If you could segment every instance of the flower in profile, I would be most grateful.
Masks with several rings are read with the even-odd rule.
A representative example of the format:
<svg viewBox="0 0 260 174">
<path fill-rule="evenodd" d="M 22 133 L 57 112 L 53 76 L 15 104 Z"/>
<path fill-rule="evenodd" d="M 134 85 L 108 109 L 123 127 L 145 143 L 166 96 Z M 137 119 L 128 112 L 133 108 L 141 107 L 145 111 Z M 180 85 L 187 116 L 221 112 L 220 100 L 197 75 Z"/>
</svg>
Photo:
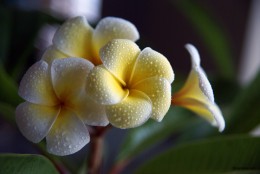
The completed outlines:
<svg viewBox="0 0 260 174">
<path fill-rule="evenodd" d="M 84 58 L 90 61 L 95 65 L 101 64 L 99 53 L 100 48 L 101 48 L 112 39 L 128 39 L 134 41 L 139 40 L 139 34 L 135 26 L 130 22 L 120 18 L 112 17 L 107 17 L 102 19 L 97 25 L 95 29 L 90 26 L 84 16 L 80 16 L 70 19 L 63 24 L 55 34 L 53 38 L 53 44 L 45 52 L 42 59 L 49 63 L 58 58 L 75 57 L 79 57 Z"/>
<path fill-rule="evenodd" d="M 97 126 L 104 126 L 108 124 L 104 108 L 94 102 L 86 95 L 85 88 L 86 77 L 89 72 L 94 66 L 93 64 L 86 60 L 81 58 L 67 58 L 65 59 L 57 59 L 53 61 L 51 65 L 42 60 L 31 66 L 22 79 L 19 88 L 19 95 L 26 101 L 18 106 L 16 110 L 16 121 L 19 128 L 23 135 L 32 142 L 37 143 L 46 137 L 47 149 L 50 153 L 57 155 L 68 155 L 78 151 L 89 142 L 89 134 L 85 124 Z"/>
<path fill-rule="evenodd" d="M 174 79 L 174 74 L 171 66 L 167 59 L 161 54 L 148 47 L 141 51 L 135 43 L 129 40 L 121 39 L 116 39 L 111 41 L 100 50 L 100 56 L 103 64 L 95 67 L 91 70 L 87 78 L 86 90 L 89 96 L 98 103 L 105 105 L 105 111 L 110 123 L 116 127 L 121 128 L 130 128 L 138 126 L 144 123 L 150 117 L 158 121 L 161 121 L 171 105 L 171 84 Z"/>
<path fill-rule="evenodd" d="M 200 63 L 200 58 L 199 54 L 197 50 L 194 46 L 190 44 L 186 44 L 186 48 L 191 55 L 192 69 L 187 80 L 185 84 L 181 89 L 181 90 L 174 94 L 172 98 L 172 104 L 186 108 L 196 113 L 201 116 L 207 120 L 213 125 L 218 127 L 219 131 L 223 131 L 225 126 L 225 122 L 223 118 L 222 114 L 219 108 L 214 101 L 214 97 L 212 88 L 203 69 L 201 68 Z"/>
</svg>

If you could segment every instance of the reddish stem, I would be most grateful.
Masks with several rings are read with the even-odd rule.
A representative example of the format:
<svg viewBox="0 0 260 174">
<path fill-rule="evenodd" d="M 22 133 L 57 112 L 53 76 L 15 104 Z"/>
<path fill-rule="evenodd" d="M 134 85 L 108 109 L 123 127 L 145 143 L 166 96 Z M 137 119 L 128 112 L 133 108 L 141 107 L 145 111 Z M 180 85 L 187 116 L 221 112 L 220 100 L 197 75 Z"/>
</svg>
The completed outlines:
<svg viewBox="0 0 260 174">
<path fill-rule="evenodd" d="M 96 174 L 100 173 L 101 169 L 102 160 L 103 154 L 103 141 L 104 135 L 111 126 L 109 125 L 105 127 L 92 127 L 90 130 L 90 134 L 91 138 L 90 143 L 90 158 L 88 164 L 88 174 Z"/>
</svg>

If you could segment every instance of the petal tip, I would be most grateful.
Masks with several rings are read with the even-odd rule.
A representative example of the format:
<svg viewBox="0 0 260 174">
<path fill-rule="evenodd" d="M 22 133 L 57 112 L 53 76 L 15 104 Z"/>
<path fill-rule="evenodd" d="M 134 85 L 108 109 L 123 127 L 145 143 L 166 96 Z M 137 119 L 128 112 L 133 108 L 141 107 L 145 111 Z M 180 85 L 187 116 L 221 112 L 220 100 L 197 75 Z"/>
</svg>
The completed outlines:
<svg viewBox="0 0 260 174">
<path fill-rule="evenodd" d="M 188 43 L 188 44 L 185 45 L 186 50 L 187 49 L 191 56 L 192 63 L 192 67 L 194 68 L 200 65 L 200 57 L 198 51 L 194 45 Z"/>
</svg>

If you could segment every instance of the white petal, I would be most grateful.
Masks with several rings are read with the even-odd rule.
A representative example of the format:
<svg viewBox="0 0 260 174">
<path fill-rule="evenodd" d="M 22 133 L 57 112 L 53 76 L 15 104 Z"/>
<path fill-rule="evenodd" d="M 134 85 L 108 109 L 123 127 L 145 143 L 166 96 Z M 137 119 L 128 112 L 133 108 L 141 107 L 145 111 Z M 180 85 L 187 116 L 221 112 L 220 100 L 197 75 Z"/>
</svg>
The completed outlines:
<svg viewBox="0 0 260 174">
<path fill-rule="evenodd" d="M 185 46 L 186 48 L 189 52 L 191 56 L 191 59 L 193 68 L 200 66 L 200 57 L 197 49 L 191 44 L 186 44 Z"/>
<path fill-rule="evenodd" d="M 222 132 L 224 130 L 225 126 L 225 121 L 223 117 L 222 113 L 218 106 L 214 103 L 210 105 L 208 105 L 209 112 L 210 111 L 214 117 L 216 122 L 212 124 L 215 126 L 218 127 L 220 132 Z"/>
<path fill-rule="evenodd" d="M 52 45 L 51 46 L 47 48 L 43 55 L 41 59 L 45 61 L 50 64 L 52 63 L 52 61 L 58 58 L 62 58 L 71 57 L 69 56 L 64 53 L 63 53 L 56 48 L 54 47 L 56 46 Z"/>
<path fill-rule="evenodd" d="M 87 93 L 90 97 L 92 99 L 96 102 L 101 104 L 106 105 L 116 104 L 123 100 L 128 94 L 129 92 L 128 90 L 123 88 L 122 84 L 102 65 L 101 65 L 93 68 L 93 69 L 89 74 L 87 78 L 86 89 Z"/>
<path fill-rule="evenodd" d="M 91 53 L 91 41 L 93 29 L 92 28 L 88 23 L 84 16 L 79 16 L 74 18 L 73 18 L 66 21 L 59 29 L 55 34 L 53 39 L 53 43 L 57 49 L 58 49 L 62 52 L 71 57 L 81 57 L 90 60 L 92 56 Z"/>
<path fill-rule="evenodd" d="M 97 126 L 105 126 L 109 124 L 109 122 L 106 116 L 105 110 L 105 106 L 97 103 L 95 102 L 91 99 L 89 97 L 84 90 L 78 97 L 79 98 L 74 99 L 74 101 L 72 101 L 76 104 L 72 107 L 74 111 L 81 119 L 86 125 Z"/>
<path fill-rule="evenodd" d="M 46 62 L 41 60 L 42 61 L 37 62 L 29 68 L 29 69 L 21 80 L 18 92 L 21 97 L 26 100 L 32 103 L 45 105 L 52 106 L 57 105 L 58 101 L 54 92 L 53 87 L 51 81 L 48 65 Z"/>
<path fill-rule="evenodd" d="M 67 58 L 63 59 L 57 59 L 53 61 L 51 69 L 51 72 L 53 87 L 56 94 L 59 99 L 66 102 L 77 96 L 83 90 L 85 90 L 86 77 L 89 72 L 94 66 L 92 63 L 84 59 L 80 58 Z"/>
<path fill-rule="evenodd" d="M 101 20 L 96 27 L 93 33 L 93 36 L 92 41 L 94 45 L 94 49 L 96 53 L 96 56 L 98 56 L 99 50 L 106 44 L 113 39 L 126 39 L 130 40 L 135 41 L 139 39 L 139 34 L 135 26 L 130 22 L 126 20 L 120 18 L 112 17 L 106 17 Z"/>
<path fill-rule="evenodd" d="M 129 82 L 133 85 L 147 78 L 154 77 L 159 77 L 164 78 L 168 80 L 170 84 L 173 82 L 174 78 L 174 73 L 172 68 L 167 58 L 158 52 L 153 50 L 150 48 L 144 48 L 146 49 L 142 50 L 137 59 L 134 68 L 131 81 Z"/>
<path fill-rule="evenodd" d="M 199 67 L 197 70 L 199 81 L 199 86 L 201 90 L 208 99 L 212 102 L 214 102 L 214 97 L 213 90 L 209 81 L 204 72 L 202 68 Z"/>
<path fill-rule="evenodd" d="M 100 50 L 101 59 L 104 65 L 121 83 L 125 85 L 125 83 L 129 82 L 136 60 L 140 52 L 140 50 L 138 46 L 133 42 L 129 40 L 123 39 L 116 39 L 111 41 Z"/>
<path fill-rule="evenodd" d="M 171 104 L 171 86 L 168 80 L 163 78 L 156 77 L 152 77 L 144 80 L 137 84 L 138 85 L 133 86 L 133 89 L 140 91 L 141 91 L 147 95 L 150 99 L 152 103 L 152 109 L 151 118 L 155 119 L 157 121 L 161 121 L 169 109 Z"/>
<path fill-rule="evenodd" d="M 107 105 L 106 108 L 106 112 L 110 123 L 116 127 L 124 129 L 127 128 L 131 128 L 136 127 L 141 125 L 149 119 L 151 115 L 152 109 L 152 104 L 148 96 L 142 92 L 135 90 L 131 90 L 129 96 L 127 97 L 122 101 L 118 104 L 114 105 Z"/>
<path fill-rule="evenodd" d="M 212 88 L 204 71 L 201 67 L 200 64 L 200 57 L 198 51 L 194 46 L 190 44 L 186 44 L 185 46 L 186 48 L 189 52 L 191 56 L 192 65 L 192 69 L 196 72 L 197 72 L 199 80 L 199 87 L 200 87 L 202 92 L 213 102 L 214 102 L 214 96 Z"/>
<path fill-rule="evenodd" d="M 16 121 L 19 128 L 23 135 L 29 140 L 35 143 L 39 142 L 46 136 L 49 131 L 59 112 L 60 108 L 58 107 L 53 107 L 45 106 L 34 104 L 27 102 L 25 102 L 21 104 L 16 108 Z"/>
<path fill-rule="evenodd" d="M 86 127 L 82 121 L 71 111 L 69 109 L 63 108 L 62 108 L 60 113 L 46 138 L 47 142 L 47 149 L 50 153 L 61 156 L 73 154 L 81 149 L 88 143 L 90 139 L 88 131 Z"/>
</svg>

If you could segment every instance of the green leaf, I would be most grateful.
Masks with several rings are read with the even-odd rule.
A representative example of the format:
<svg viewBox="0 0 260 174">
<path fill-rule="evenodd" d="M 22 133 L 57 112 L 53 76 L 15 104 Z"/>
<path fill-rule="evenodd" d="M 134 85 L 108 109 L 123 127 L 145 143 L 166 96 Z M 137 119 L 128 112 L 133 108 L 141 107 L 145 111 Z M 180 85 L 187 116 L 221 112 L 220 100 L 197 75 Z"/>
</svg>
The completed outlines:
<svg viewBox="0 0 260 174">
<path fill-rule="evenodd" d="M 34 155 L 28 154 L 30 155 L 25 154 L 21 155 L 22 154 L 1 154 L 0 157 L 0 161 L 1 167 L 0 174 L 37 174 L 58 174 L 58 173 L 54 166 L 48 159 L 43 156 L 38 155 Z"/>
<path fill-rule="evenodd" d="M 0 99 L 3 103 L 4 102 L 14 105 L 12 106 L 15 106 L 21 102 L 22 100 L 18 95 L 18 91 L 17 86 L 13 79 L 5 72 L 4 68 L 3 68 L 0 63 L 0 83 L 1 81 L 0 89 Z"/>
<path fill-rule="evenodd" d="M 258 125 L 260 124 L 260 93 L 259 91 L 260 87 L 260 73 L 259 73 L 251 84 L 241 91 L 240 93 L 235 100 L 235 101 L 230 114 L 226 121 L 226 128 L 224 132 L 225 133 L 245 133 L 249 132 Z"/>
<path fill-rule="evenodd" d="M 196 117 L 190 117 L 190 112 L 187 111 L 182 108 L 176 107 L 172 107 L 168 112 L 164 118 L 160 123 L 154 121 L 150 119 L 148 122 L 141 126 L 133 129 L 130 129 L 127 134 L 124 142 L 121 148 L 120 155 L 119 153 L 118 159 L 119 161 L 131 158 L 136 155 L 153 146 L 154 144 L 159 142 L 176 132 L 184 127 L 189 126 L 189 123 L 193 123 L 194 119 L 199 119 Z"/>
<path fill-rule="evenodd" d="M 232 57 L 230 51 L 231 50 L 229 46 L 231 45 L 228 41 L 228 37 L 221 28 L 219 24 L 213 18 L 209 12 L 204 9 L 196 3 L 198 1 L 185 0 L 181 0 L 183 1 L 172 1 L 180 10 L 191 22 L 194 27 L 200 35 L 214 58 L 219 70 L 219 72 L 222 76 L 226 78 L 231 79 L 235 76 L 235 73 L 233 64 L 231 60 Z"/>
<path fill-rule="evenodd" d="M 242 171 L 249 171 L 260 172 L 260 138 L 245 136 L 229 136 L 218 138 L 205 140 L 187 144 L 180 145 L 169 150 L 149 161 L 144 165 L 138 169 L 137 174 L 146 173 L 152 174 L 163 173 L 200 174 L 231 172 L 236 173 Z"/>
</svg>

